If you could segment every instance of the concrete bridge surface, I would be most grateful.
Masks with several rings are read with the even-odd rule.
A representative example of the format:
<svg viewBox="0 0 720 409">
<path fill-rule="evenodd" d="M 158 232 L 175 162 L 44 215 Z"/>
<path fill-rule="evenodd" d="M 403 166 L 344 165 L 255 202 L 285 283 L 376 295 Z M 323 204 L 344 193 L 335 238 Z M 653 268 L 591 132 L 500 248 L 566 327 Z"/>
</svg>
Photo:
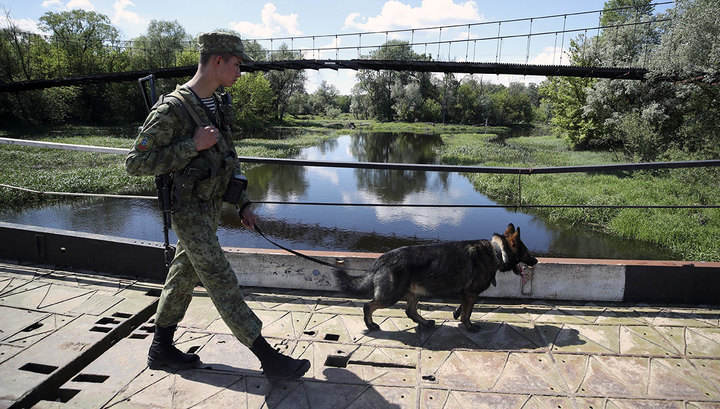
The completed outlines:
<svg viewBox="0 0 720 409">
<path fill-rule="evenodd" d="M 481 298 L 471 317 L 483 328 L 477 333 L 467 333 L 451 315 L 457 300 L 431 299 L 421 303 L 421 313 L 438 324 L 432 329 L 420 329 L 404 315 L 404 303 L 374 314 L 383 331 L 367 333 L 362 320 L 362 300 L 336 292 L 255 287 L 244 289 L 247 301 L 264 322 L 263 333 L 275 347 L 290 355 L 311 359 L 312 368 L 301 381 L 270 384 L 261 374 L 258 360 L 231 335 L 200 286 L 178 331 L 177 347 L 200 354 L 204 368 L 170 373 L 148 369 L 145 361 L 153 330 L 152 318 L 161 284 L 4 260 L 0 262 L 0 408 L 17 407 L 52 408 L 513 408 L 537 409 L 578 408 L 609 409 L 650 408 L 703 409 L 720 408 L 720 308 L 716 306 L 604 301 L 571 301 L 525 298 Z"/>
</svg>

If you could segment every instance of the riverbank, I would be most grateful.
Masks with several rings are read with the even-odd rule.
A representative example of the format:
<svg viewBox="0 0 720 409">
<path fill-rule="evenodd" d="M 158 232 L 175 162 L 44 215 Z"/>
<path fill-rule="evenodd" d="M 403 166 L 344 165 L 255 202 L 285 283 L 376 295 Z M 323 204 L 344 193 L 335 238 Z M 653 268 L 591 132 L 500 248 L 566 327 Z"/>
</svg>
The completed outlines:
<svg viewBox="0 0 720 409">
<path fill-rule="evenodd" d="M 265 138 L 247 137 L 236 144 L 240 156 L 293 157 L 300 149 L 354 130 L 427 133 L 441 133 L 444 144 L 438 151 L 442 163 L 470 165 L 533 167 L 602 164 L 626 162 L 614 152 L 578 152 L 567 149 L 562 141 L 550 136 L 497 138 L 494 134 L 482 134 L 486 129 L 482 127 L 430 124 L 390 124 L 356 121 L 350 127 L 348 119 L 331 121 L 317 121 L 302 127 L 289 121 L 291 130 L 281 137 Z M 545 205 L 556 204 L 565 205 L 599 204 L 606 205 L 684 205 L 720 203 L 720 190 L 715 187 L 720 179 L 718 170 L 689 169 L 652 172 L 639 172 L 611 175 L 593 174 L 535 175 L 522 177 L 522 203 Z M 720 211 L 715 209 L 566 209 L 541 208 L 530 212 L 552 222 L 574 225 L 578 228 L 592 228 L 634 240 L 641 240 L 668 248 L 686 260 L 720 261 L 720 244 L 716 239 L 716 232 L 720 230 Z M 0 172 L 4 175 L 3 183 L 38 190 L 99 193 L 134 194 L 153 194 L 153 178 L 134 178 L 125 173 L 122 159 L 114 155 L 0 146 Z M 1 135 L 67 143 L 130 148 L 134 139 L 118 128 L 72 127 L 59 132 L 42 132 L 30 135 Z M 518 191 L 517 175 L 466 175 L 479 191 L 499 203 L 509 205 L 516 204 Z M 41 199 L 37 195 L 0 188 L 0 207 L 20 206 Z M 502 129 L 491 129 L 500 133 L 507 133 Z M 339 124 L 328 128 L 329 123 Z"/>
<path fill-rule="evenodd" d="M 40 191 L 74 192 L 115 194 L 154 194 L 154 177 L 136 177 L 128 175 L 124 167 L 124 159 L 116 155 L 4 145 L 0 145 L 0 172 L 3 176 L 2 183 Z M 131 149 L 134 141 L 132 134 L 135 125 L 124 127 L 65 127 L 52 129 L 40 128 L 28 133 L 9 132 L 0 130 L 0 136 L 51 142 Z M 326 129 L 300 129 L 288 137 L 271 139 L 255 138 L 246 138 L 236 145 L 239 156 L 250 156 L 288 158 L 297 155 L 302 148 L 316 145 L 323 140 L 336 137 L 337 133 Z M 0 188 L 0 208 L 18 207 L 48 199 L 29 192 Z"/>
<path fill-rule="evenodd" d="M 522 204 L 549 205 L 627 205 L 632 206 L 655 205 L 661 206 L 716 205 L 720 202 L 720 191 L 717 187 L 720 179 L 720 170 L 696 168 L 602 174 L 571 173 L 567 174 L 522 176 Z M 579 229 L 591 228 L 634 240 L 640 240 L 665 247 L 687 260 L 720 261 L 720 243 L 717 239 L 717 233 L 720 229 L 720 209 L 636 209 L 578 208 L 536 208 L 529 211 L 549 221 L 574 226 Z M 444 144 L 439 153 L 443 164 L 524 167 L 571 166 L 621 163 L 627 161 L 614 152 L 581 152 L 569 150 L 563 141 L 552 136 L 523 137 L 499 139 L 492 135 L 464 134 L 442 134 Z M 478 191 L 502 204 L 511 205 L 518 202 L 518 177 L 514 175 L 467 174 Z"/>
</svg>

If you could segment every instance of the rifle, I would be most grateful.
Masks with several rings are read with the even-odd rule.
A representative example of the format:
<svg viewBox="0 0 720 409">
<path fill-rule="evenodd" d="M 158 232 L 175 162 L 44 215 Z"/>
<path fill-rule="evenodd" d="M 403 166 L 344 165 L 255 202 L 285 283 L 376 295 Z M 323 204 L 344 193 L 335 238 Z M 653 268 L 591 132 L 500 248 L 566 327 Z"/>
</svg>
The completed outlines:
<svg viewBox="0 0 720 409">
<path fill-rule="evenodd" d="M 169 231 L 171 224 L 171 181 L 170 174 L 156 175 L 155 180 L 158 197 L 158 206 L 162 212 L 164 235 L 164 256 L 166 268 L 170 266 L 171 258 L 171 253 L 174 249 L 169 243 Z M 149 75 L 138 80 L 147 110 L 150 112 L 154 106 L 157 100 L 155 89 L 155 78 L 153 74 Z"/>
</svg>

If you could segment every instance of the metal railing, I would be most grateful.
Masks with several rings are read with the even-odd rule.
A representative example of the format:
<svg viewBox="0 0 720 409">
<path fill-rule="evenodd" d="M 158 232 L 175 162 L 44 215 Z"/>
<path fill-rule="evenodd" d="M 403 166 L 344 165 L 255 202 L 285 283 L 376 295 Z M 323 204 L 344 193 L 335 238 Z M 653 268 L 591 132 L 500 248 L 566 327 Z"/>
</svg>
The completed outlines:
<svg viewBox="0 0 720 409">
<path fill-rule="evenodd" d="M 589 204 L 567 205 L 552 204 L 548 205 L 522 203 L 522 176 L 577 173 L 607 173 L 671 169 L 704 168 L 720 167 L 720 160 L 710 160 L 634 163 L 574 166 L 544 167 L 500 167 L 424 164 L 369 162 L 319 161 L 314 160 L 271 158 L 240 156 L 239 160 L 244 163 L 283 165 L 310 167 L 321 167 L 402 171 L 475 173 L 517 175 L 518 179 L 518 193 L 515 204 L 429 204 L 363 203 L 313 202 L 283 201 L 253 201 L 259 204 L 282 204 L 324 206 L 368 207 L 407 207 L 430 208 L 593 208 L 619 209 L 623 208 L 644 209 L 689 209 L 720 208 L 720 204 L 708 205 L 593 205 Z M 55 143 L 6 138 L 0 138 L 0 144 L 6 144 L 45 148 L 116 154 L 127 154 L 129 149 Z M 157 200 L 157 196 L 115 195 L 63 192 L 46 192 L 0 183 L 2 187 L 38 194 L 123 198 Z"/>
</svg>

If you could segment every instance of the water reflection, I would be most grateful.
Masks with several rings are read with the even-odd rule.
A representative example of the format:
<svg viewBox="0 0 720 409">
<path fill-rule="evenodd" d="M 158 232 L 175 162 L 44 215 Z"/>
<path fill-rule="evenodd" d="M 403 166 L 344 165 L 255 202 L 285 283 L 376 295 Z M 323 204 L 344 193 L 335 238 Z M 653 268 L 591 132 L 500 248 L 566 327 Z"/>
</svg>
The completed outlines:
<svg viewBox="0 0 720 409">
<path fill-rule="evenodd" d="M 355 160 L 362 162 L 404 163 L 417 163 L 422 164 L 435 163 L 436 156 L 433 148 L 441 144 L 441 138 L 436 135 L 423 135 L 403 133 L 397 134 L 364 134 L 351 137 L 351 151 Z M 403 202 L 409 194 L 428 190 L 428 177 L 429 173 L 416 171 L 387 171 L 375 169 L 356 169 L 355 174 L 358 190 L 374 193 L 382 203 Z M 442 190 L 447 188 L 447 173 L 442 173 L 433 182 L 440 182 Z"/>
<path fill-rule="evenodd" d="M 416 163 L 426 164 L 436 162 L 436 156 L 434 148 L 442 144 L 440 135 L 428 134 L 394 133 L 368 133 L 350 136 L 351 142 L 351 152 L 354 159 L 360 162 Z"/>
<path fill-rule="evenodd" d="M 524 241 L 530 249 L 539 255 L 598 258 L 674 259 L 673 255 L 646 244 L 616 238 L 599 233 L 550 225 L 530 215 L 500 208 L 424 208 L 377 206 L 371 207 L 343 206 L 306 206 L 291 203 L 304 202 L 328 202 L 350 204 L 493 204 L 488 198 L 478 191 L 461 174 L 442 172 L 387 171 L 381 170 L 261 165 L 248 170 L 249 196 L 255 201 L 281 201 L 289 204 L 262 204 L 255 207 L 263 230 L 282 245 L 301 250 L 339 250 L 381 252 L 404 245 L 419 244 L 448 240 L 464 240 L 488 238 L 495 232 L 502 232 L 509 221 L 521 227 Z M 21 211 L 0 211 L 0 220 L 17 223 L 156 241 L 163 241 L 161 216 L 153 201 L 114 199 L 67 201 Z M 312 160 L 423 163 L 436 163 L 435 148 L 442 142 L 438 136 L 406 134 L 359 134 L 341 136 L 302 151 L 298 158 Z M 222 246 L 266 248 L 272 246 L 259 236 L 242 228 L 234 210 L 228 206 L 224 211 L 218 233 Z"/>
</svg>

